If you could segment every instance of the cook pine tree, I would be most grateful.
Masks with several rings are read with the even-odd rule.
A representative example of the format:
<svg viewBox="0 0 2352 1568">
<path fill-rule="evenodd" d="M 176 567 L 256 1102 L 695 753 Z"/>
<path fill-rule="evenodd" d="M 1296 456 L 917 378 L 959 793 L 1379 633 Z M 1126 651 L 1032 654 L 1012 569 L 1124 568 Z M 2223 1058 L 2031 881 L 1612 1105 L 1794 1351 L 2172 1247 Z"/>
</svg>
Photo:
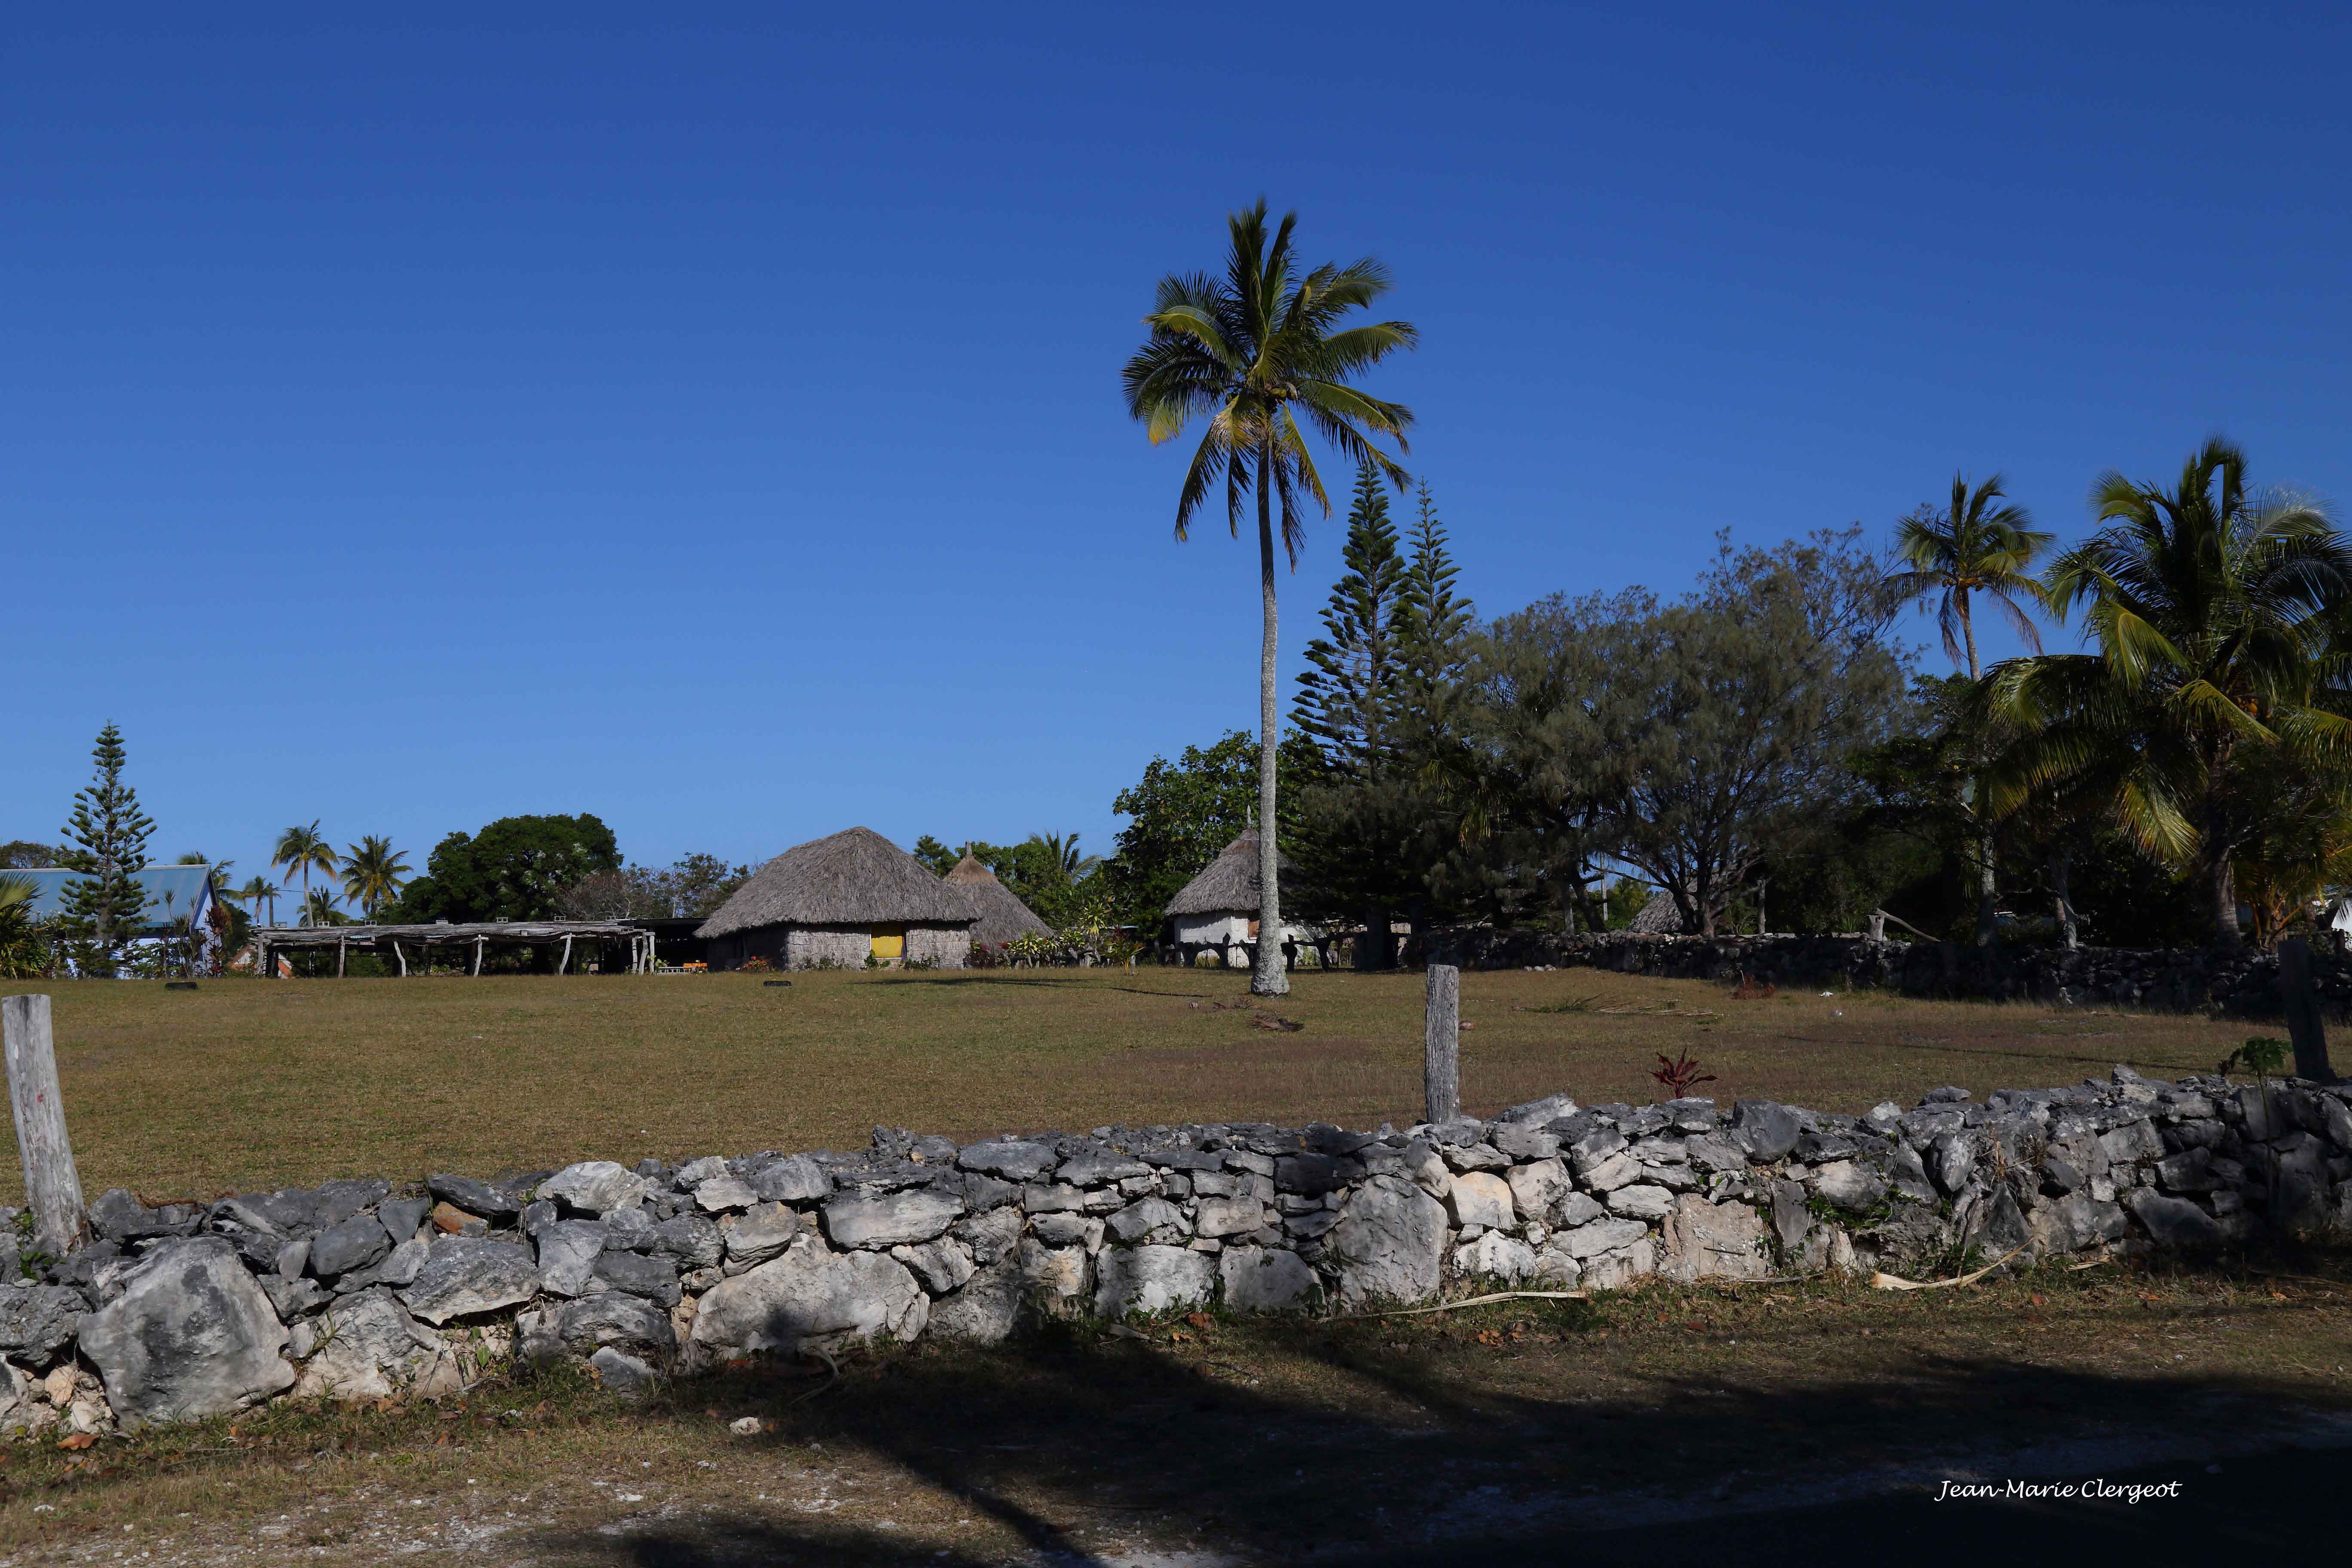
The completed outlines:
<svg viewBox="0 0 2352 1568">
<path fill-rule="evenodd" d="M 91 784 L 75 795 L 72 814 L 63 831 L 67 843 L 64 865 L 80 874 L 65 885 L 61 914 L 68 938 L 85 943 L 89 972 L 110 975 L 118 967 L 122 951 L 138 931 L 145 896 L 139 877 L 147 866 L 147 846 L 155 826 L 140 807 L 135 790 L 123 780 L 127 754 L 119 728 L 110 721 L 101 731 L 93 748 L 95 773 Z"/>
</svg>

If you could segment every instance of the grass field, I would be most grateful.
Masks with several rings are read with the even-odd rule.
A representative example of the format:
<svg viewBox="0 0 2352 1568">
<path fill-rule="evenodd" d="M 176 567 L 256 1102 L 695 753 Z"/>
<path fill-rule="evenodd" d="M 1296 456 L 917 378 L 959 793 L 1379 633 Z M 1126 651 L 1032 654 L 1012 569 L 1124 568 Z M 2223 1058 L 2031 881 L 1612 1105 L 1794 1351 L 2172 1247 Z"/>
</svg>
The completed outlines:
<svg viewBox="0 0 2352 1568">
<path fill-rule="evenodd" d="M 1271 1013 L 1302 1026 L 1280 1032 L 1249 1006 L 1243 973 L 1148 968 L 1129 971 L 802 974 L 786 989 L 746 976 L 206 982 L 193 994 L 146 982 L 5 985 L 52 994 L 63 1096 L 86 1191 L 125 1185 L 157 1200 L 314 1182 L 330 1176 L 533 1168 L 573 1160 L 861 1146 L 876 1122 L 963 1137 L 1009 1131 L 1205 1120 L 1330 1121 L 1360 1127 L 1416 1120 L 1421 1095 L 1422 977 L 1307 973 Z M 1653 1100 L 1655 1056 L 1688 1048 L 1717 1079 L 1699 1089 L 1723 1100 L 1757 1095 L 1852 1112 L 1952 1081 L 1977 1090 L 2072 1083 L 2120 1061 L 2159 1075 L 2210 1068 L 2249 1033 L 2246 1026 L 2192 1017 L 1920 1001 L 1868 993 L 1736 1001 L 1719 985 L 1571 971 L 1464 975 L 1463 1093 L 1474 1111 L 1563 1090 L 1590 1102 Z M 0 1166 L 0 1197 L 17 1202 L 17 1162 Z"/>
</svg>

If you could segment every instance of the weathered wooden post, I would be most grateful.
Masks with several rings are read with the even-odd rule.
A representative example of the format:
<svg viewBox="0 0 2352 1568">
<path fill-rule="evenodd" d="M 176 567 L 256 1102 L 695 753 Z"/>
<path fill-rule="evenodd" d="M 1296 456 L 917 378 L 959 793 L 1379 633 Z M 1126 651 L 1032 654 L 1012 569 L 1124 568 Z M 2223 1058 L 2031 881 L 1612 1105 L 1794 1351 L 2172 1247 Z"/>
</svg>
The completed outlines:
<svg viewBox="0 0 2352 1568">
<path fill-rule="evenodd" d="M 59 1258 L 83 1245 L 88 1236 L 82 1194 L 65 1121 L 54 1056 L 50 996 L 35 993 L 0 999 L 0 1037 L 5 1037 L 5 1063 L 37 1247 Z"/>
<path fill-rule="evenodd" d="M 1456 966 L 1433 963 L 1427 966 L 1424 1047 L 1425 1120 L 1433 1124 L 1453 1120 L 1460 1114 L 1458 1060 L 1459 970 Z"/>
<path fill-rule="evenodd" d="M 2326 1047 L 2324 1021 L 2311 972 L 2311 954 L 2305 940 L 2292 937 L 2282 940 L 2278 948 L 2280 999 L 2294 1051 L 2295 1077 L 2324 1083 L 2336 1082 Z"/>
</svg>

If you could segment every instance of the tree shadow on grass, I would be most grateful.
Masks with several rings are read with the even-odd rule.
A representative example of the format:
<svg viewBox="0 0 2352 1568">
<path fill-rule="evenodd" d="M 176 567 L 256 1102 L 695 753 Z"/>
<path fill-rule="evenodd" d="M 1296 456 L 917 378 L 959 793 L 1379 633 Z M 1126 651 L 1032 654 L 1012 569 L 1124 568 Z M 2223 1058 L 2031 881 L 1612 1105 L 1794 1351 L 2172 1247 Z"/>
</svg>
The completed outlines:
<svg viewBox="0 0 2352 1568">
<path fill-rule="evenodd" d="M 2128 1459 L 2130 1441 L 2154 1436 L 2243 1437 L 2319 1390 L 2310 1384 L 2252 1374 L 2125 1376 L 1968 1355 L 1912 1356 L 1896 1372 L 1793 1385 L 1743 1378 L 1736 1359 L 1704 1376 L 1642 1375 L 1637 1393 L 1596 1394 L 1558 1367 L 1518 1383 L 1496 1373 L 1502 1352 L 1468 1338 L 1406 1342 L 1376 1322 L 1217 1325 L 1180 1348 L 1164 1325 L 1145 1340 L 1064 1328 L 992 1352 L 925 1346 L 864 1363 L 822 1399 L 788 1404 L 805 1382 L 740 1373 L 717 1396 L 730 1413 L 763 1414 L 774 1429 L 753 1442 L 783 1450 L 814 1441 L 1003 1528 L 1028 1561 L 1061 1563 L 1447 1563 L 1553 1542 L 1587 1557 L 1600 1531 L 1638 1526 L 1622 1551 L 1645 1562 L 1697 1560 L 1735 1539 L 1780 1539 L 1790 1552 L 1849 1543 L 1859 1521 L 1922 1536 L 1908 1562 L 1957 1560 L 1945 1547 L 1986 1552 L 2024 1527 L 2035 1539 L 2130 1542 L 2152 1515 L 2116 1505 L 2026 1518 L 2000 1505 L 1928 1505 L 1919 1481 L 1938 1468 L 2007 1475 Z M 717 1568 L 740 1563 L 978 1564 L 1007 1556 L 824 1518 L 803 1524 L 722 1506 L 692 1521 L 544 1542 L 564 1561 L 640 1568 Z M 2216 1542 L 2263 1538 L 2294 1523 L 2295 1501 L 2264 1489 L 2264 1514 L 2229 1513 L 2240 1489 L 2184 1461 L 2149 1471 L 2154 1479 L 2194 1479 L 2203 1522 Z M 1288 1393 L 1251 1384 L 1251 1363 L 1289 1358 Z M 1726 1513 L 1751 1517 L 1680 1531 L 1675 1521 Z M 1552 1321 L 1573 1332 L 1585 1308 L 1567 1307 Z"/>
</svg>

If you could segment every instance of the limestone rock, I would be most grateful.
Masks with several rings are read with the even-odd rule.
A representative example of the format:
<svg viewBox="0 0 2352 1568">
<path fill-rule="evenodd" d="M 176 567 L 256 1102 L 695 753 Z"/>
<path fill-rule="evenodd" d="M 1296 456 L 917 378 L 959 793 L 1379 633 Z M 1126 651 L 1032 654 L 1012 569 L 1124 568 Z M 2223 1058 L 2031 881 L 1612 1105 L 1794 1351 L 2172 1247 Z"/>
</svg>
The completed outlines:
<svg viewBox="0 0 2352 1568">
<path fill-rule="evenodd" d="M 1123 1245 L 1149 1241 L 1164 1244 L 1179 1244 L 1192 1234 L 1192 1227 L 1178 1206 L 1160 1197 L 1144 1197 L 1112 1215 L 1107 1223 L 1110 1234 Z"/>
<path fill-rule="evenodd" d="M 603 1388 L 622 1397 L 635 1397 L 646 1392 L 656 1383 L 658 1375 L 652 1366 L 605 1345 L 595 1351 L 588 1362 Z"/>
<path fill-rule="evenodd" d="M 593 1216 L 643 1203 L 649 1190 L 646 1181 L 611 1161 L 588 1161 L 567 1166 L 539 1185 L 534 1195 L 542 1200 L 553 1201 L 565 1210 Z"/>
<path fill-rule="evenodd" d="M 795 1155 L 769 1161 L 756 1167 L 751 1173 L 750 1184 L 756 1197 L 764 1202 L 809 1202 L 829 1194 L 832 1184 L 823 1168 L 806 1155 Z"/>
<path fill-rule="evenodd" d="M 1197 1201 L 1193 1233 L 1204 1238 L 1219 1238 L 1255 1232 L 1264 1222 L 1264 1206 L 1254 1197 L 1234 1196 L 1202 1198 Z"/>
<path fill-rule="evenodd" d="M 1644 1219 L 1663 1218 L 1672 1205 L 1673 1194 L 1663 1185 L 1644 1184 L 1623 1186 L 1608 1192 L 1605 1201 L 1609 1212 L 1621 1217 Z"/>
<path fill-rule="evenodd" d="M 1237 1246 L 1225 1248 L 1217 1259 L 1224 1305 L 1235 1312 L 1274 1312 L 1307 1306 L 1320 1291 L 1320 1282 L 1312 1269 L 1292 1250 L 1251 1246 Z"/>
<path fill-rule="evenodd" d="M 1649 1170 L 1628 1152 L 1620 1151 L 1595 1163 L 1590 1168 L 1578 1172 L 1581 1184 L 1591 1191 L 1604 1194 L 1642 1180 L 1647 1175 Z"/>
<path fill-rule="evenodd" d="M 1536 1253 L 1526 1242 L 1491 1229 L 1474 1240 L 1457 1247 L 1453 1257 L 1455 1272 L 1465 1278 L 1491 1278 L 1507 1284 L 1517 1284 L 1531 1277 L 1536 1269 Z"/>
<path fill-rule="evenodd" d="M 1066 1310 L 1082 1301 L 1088 1293 L 1092 1274 L 1091 1258 L 1082 1247 L 1049 1247 L 1031 1238 L 1022 1238 L 1015 1252 L 1020 1271 L 1030 1290 L 1051 1310 Z"/>
<path fill-rule="evenodd" d="M 1215 1261 L 1208 1255 L 1180 1247 L 1147 1246 L 1106 1250 L 1098 1261 L 1094 1306 L 1099 1315 L 1117 1319 L 1131 1311 L 1154 1312 L 1203 1305 L 1210 1300 L 1215 1278 Z"/>
<path fill-rule="evenodd" d="M 1766 1100 L 1744 1100 L 1734 1102 L 1733 1125 L 1735 1136 L 1757 1163 L 1770 1163 L 1784 1158 L 1793 1150 L 1803 1128 L 1790 1108 Z"/>
<path fill-rule="evenodd" d="M 1503 1178 L 1486 1172 L 1466 1172 L 1455 1173 L 1445 1201 L 1445 1209 L 1457 1227 L 1474 1225 L 1497 1229 L 1507 1228 L 1516 1223 L 1512 1188 Z"/>
<path fill-rule="evenodd" d="M 79 1292 L 66 1287 L 10 1282 L 0 1285 L 0 1354 L 26 1366 L 41 1367 L 74 1341 L 77 1321 L 86 1309 Z"/>
<path fill-rule="evenodd" d="M 848 1192 L 829 1198 L 821 1210 L 825 1232 L 836 1247 L 884 1249 L 893 1246 L 919 1244 L 940 1235 L 963 1212 L 961 1198 L 927 1189 L 911 1189 L 892 1193 Z"/>
<path fill-rule="evenodd" d="M 961 1150 L 956 1161 L 961 1168 L 1018 1182 L 1031 1182 L 1059 1163 L 1055 1150 L 1050 1145 L 1011 1140 L 978 1143 Z"/>
<path fill-rule="evenodd" d="M 1819 1166 L 1813 1173 L 1813 1189 L 1821 1197 L 1847 1213 L 1863 1213 L 1886 1195 L 1887 1184 L 1866 1168 L 1851 1161 L 1839 1160 Z"/>
<path fill-rule="evenodd" d="M 1589 1194 L 1572 1191 L 1561 1197 L 1546 1216 L 1548 1223 L 1559 1229 L 1573 1228 L 1602 1216 L 1606 1212 L 1604 1206 Z"/>
<path fill-rule="evenodd" d="M 724 1254 L 728 1267 L 738 1274 L 780 1256 L 806 1227 L 802 1215 L 781 1202 L 771 1202 L 753 1208 L 724 1232 Z"/>
<path fill-rule="evenodd" d="M 702 1297 L 693 1330 L 694 1343 L 716 1353 L 739 1353 L 769 1349 L 797 1352 L 808 1346 L 828 1347 L 852 1340 L 890 1337 L 908 1342 L 919 1335 L 929 1317 L 929 1298 L 904 1267 L 876 1252 L 835 1253 L 804 1236 L 779 1258 L 720 1283 Z"/>
<path fill-rule="evenodd" d="M 1349 1306 L 1385 1301 L 1418 1303 L 1432 1298 L 1438 1289 L 1447 1216 L 1445 1208 L 1417 1185 L 1391 1176 L 1374 1176 L 1350 1194 L 1326 1241 L 1325 1259 L 1338 1264 L 1339 1297 Z"/>
<path fill-rule="evenodd" d="M 389 1252 L 393 1244 L 377 1220 L 370 1215 L 357 1215 L 322 1232 L 311 1240 L 309 1266 L 313 1275 L 328 1279 L 373 1263 Z"/>
<path fill-rule="evenodd" d="M 1000 1343 L 1016 1332 L 1027 1307 L 1028 1289 L 1018 1264 L 1010 1257 L 975 1271 L 963 1285 L 932 1303 L 927 1334 L 952 1342 L 988 1344 Z"/>
<path fill-rule="evenodd" d="M 703 1182 L 694 1190 L 697 1206 L 708 1214 L 747 1209 L 761 1199 L 751 1184 L 730 1175 L 721 1175 Z"/>
<path fill-rule="evenodd" d="M 1055 1180 L 1063 1183 L 1086 1187 L 1104 1185 L 1129 1178 L 1149 1175 L 1150 1168 L 1140 1161 L 1111 1150 L 1086 1150 L 1063 1161 L 1055 1172 Z"/>
<path fill-rule="evenodd" d="M 1020 1241 L 1024 1216 L 1016 1207 L 998 1207 L 963 1218 L 950 1227 L 950 1234 L 971 1249 L 975 1264 L 984 1268 L 1011 1255 Z"/>
<path fill-rule="evenodd" d="M 486 1312 L 528 1301 L 538 1289 L 538 1274 L 523 1247 L 487 1239 L 442 1236 L 434 1239 L 415 1280 L 399 1294 L 414 1315 L 438 1326 L 453 1318 Z"/>
<path fill-rule="evenodd" d="M 603 1346 L 624 1346 L 633 1353 L 665 1365 L 675 1352 L 677 1341 L 671 1315 L 656 1303 L 638 1296 L 614 1291 L 567 1302 L 558 1312 L 541 1316 L 539 1332 L 551 1336 L 562 1347 L 583 1354 Z M 524 1330 L 522 1317 L 518 1316 L 518 1330 Z M 543 1349 L 534 1359 L 546 1359 Z"/>
<path fill-rule="evenodd" d="M 918 1246 L 898 1246 L 889 1249 L 892 1258 L 909 1269 L 934 1296 L 945 1295 L 963 1286 L 976 1271 L 972 1260 L 962 1247 L 944 1237 Z"/>
<path fill-rule="evenodd" d="M 681 1267 L 691 1269 L 717 1266 L 726 1254 L 727 1238 L 714 1222 L 700 1215 L 681 1215 L 653 1226 L 653 1247 L 677 1259 Z M 736 1226 L 738 1230 L 758 1214 L 757 1210 Z"/>
<path fill-rule="evenodd" d="M 426 1187 L 432 1196 L 457 1209 L 484 1219 L 511 1221 L 520 1216 L 522 1198 L 489 1183 L 446 1173 L 438 1173 L 426 1177 Z"/>
<path fill-rule="evenodd" d="M 2209 1248 L 2220 1246 L 2225 1237 L 2214 1218 L 2191 1201 L 2160 1195 L 2149 1187 L 2135 1188 L 2126 1201 L 2130 1209 L 2159 1247 L 2192 1249 Z"/>
<path fill-rule="evenodd" d="M 1602 1254 L 1584 1263 L 1581 1282 L 1587 1288 L 1600 1289 L 1620 1289 L 1654 1272 L 1654 1245 L 1645 1237 L 1629 1246 Z"/>
<path fill-rule="evenodd" d="M 289 1337 L 267 1298 L 225 1237 L 200 1237 L 164 1243 L 125 1276 L 121 1296 L 80 1324 L 79 1351 L 100 1368 L 116 1417 L 127 1431 L 161 1420 L 197 1418 L 229 1412 L 281 1392 L 295 1383 L 296 1370 L 280 1355 Z"/>
<path fill-rule="evenodd" d="M 1647 1240 L 1650 1228 L 1641 1221 L 1627 1219 L 1603 1219 L 1567 1231 L 1552 1238 L 1551 1244 L 1580 1262 Z"/>
<path fill-rule="evenodd" d="M 675 1264 L 668 1258 L 608 1249 L 595 1260 L 593 1278 L 610 1290 L 642 1297 L 666 1309 L 678 1303 L 682 1294 Z"/>
<path fill-rule="evenodd" d="M 292 1392 L 297 1398 L 357 1401 L 406 1394 L 430 1398 L 457 1391 L 462 1382 L 454 1354 L 444 1336 L 417 1323 L 388 1289 L 377 1287 L 339 1300 L 319 1319 L 320 1347 L 303 1367 Z"/>
<path fill-rule="evenodd" d="M 1743 1203 L 1713 1204 L 1692 1194 L 1677 1197 L 1664 1223 L 1659 1272 L 1685 1282 L 1711 1278 L 1753 1279 L 1765 1278 L 1769 1272 L 1763 1251 L 1764 1226 L 1753 1206 Z"/>
<path fill-rule="evenodd" d="M 541 1288 L 553 1295 L 575 1298 L 584 1292 L 606 1241 L 606 1226 L 599 1220 L 566 1220 L 546 1227 L 534 1236 Z"/>
<path fill-rule="evenodd" d="M 377 1218 L 394 1247 L 412 1240 L 432 1205 L 431 1200 L 424 1198 L 386 1199 L 377 1208 Z"/>
<path fill-rule="evenodd" d="M 1515 1211 L 1525 1219 L 1538 1219 L 1549 1215 L 1574 1189 L 1564 1163 L 1555 1157 L 1513 1167 L 1507 1178 Z"/>
</svg>

